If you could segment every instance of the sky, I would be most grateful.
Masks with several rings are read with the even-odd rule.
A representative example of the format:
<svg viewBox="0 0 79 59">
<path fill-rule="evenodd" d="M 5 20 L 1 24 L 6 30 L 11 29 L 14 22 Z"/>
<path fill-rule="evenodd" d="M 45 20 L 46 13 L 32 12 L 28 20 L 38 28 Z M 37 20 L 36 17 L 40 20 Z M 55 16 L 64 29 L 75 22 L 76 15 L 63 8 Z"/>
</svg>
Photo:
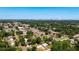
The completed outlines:
<svg viewBox="0 0 79 59">
<path fill-rule="evenodd" d="M 78 19 L 79 19 L 79 7 L 0 7 L 0 19 L 59 19 L 57 20 L 64 19 L 75 19 L 73 20 Z"/>
</svg>

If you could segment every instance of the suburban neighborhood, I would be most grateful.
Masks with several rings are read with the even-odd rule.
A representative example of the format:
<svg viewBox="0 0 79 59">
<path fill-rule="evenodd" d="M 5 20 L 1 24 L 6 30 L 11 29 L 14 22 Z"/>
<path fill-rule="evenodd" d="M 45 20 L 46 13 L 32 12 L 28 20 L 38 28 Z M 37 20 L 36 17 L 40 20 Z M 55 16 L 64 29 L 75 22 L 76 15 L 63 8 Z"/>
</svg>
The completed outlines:
<svg viewBox="0 0 79 59">
<path fill-rule="evenodd" d="M 72 51 L 72 50 L 74 51 L 76 47 L 77 51 L 79 49 L 78 45 L 79 47 L 78 43 L 79 45 L 79 34 L 76 33 L 72 34 L 68 32 L 70 31 L 65 32 L 67 33 L 63 32 L 64 29 L 61 30 L 63 31 L 59 31 L 61 27 L 62 28 L 64 26 L 69 27 L 69 26 L 73 27 L 76 25 L 71 25 L 70 22 L 67 26 L 67 24 L 64 24 L 64 25 L 60 27 L 61 23 L 60 23 L 61 21 L 57 23 L 57 21 L 31 21 L 33 22 L 26 20 L 28 21 L 7 21 L 9 22 L 4 21 L 0 22 L 0 50 L 3 51 L 55 51 L 53 50 L 58 51 Z M 54 25 L 55 25 L 55 27 L 51 27 Z M 43 24 L 40 22 L 44 22 Z M 59 28 L 58 26 L 59 24 Z M 69 28 L 68 30 L 70 30 Z M 35 22 L 37 23 L 34 23 Z M 52 22 L 54 23 L 51 23 Z M 70 34 L 67 34 L 68 33 Z"/>
</svg>

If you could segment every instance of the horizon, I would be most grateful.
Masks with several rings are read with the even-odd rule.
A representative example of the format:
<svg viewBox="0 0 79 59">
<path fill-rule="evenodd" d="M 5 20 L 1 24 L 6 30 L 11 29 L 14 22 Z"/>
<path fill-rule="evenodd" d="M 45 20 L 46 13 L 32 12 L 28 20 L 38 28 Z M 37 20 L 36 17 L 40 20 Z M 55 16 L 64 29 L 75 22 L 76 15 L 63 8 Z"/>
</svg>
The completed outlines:
<svg viewBox="0 0 79 59">
<path fill-rule="evenodd" d="M 55 20 L 79 20 L 79 7 L 0 7 L 0 19 L 31 19 L 40 20 L 38 19 L 43 20 L 45 19 L 46 20 L 52 20 L 50 19 Z"/>
<path fill-rule="evenodd" d="M 60 19 L 62 20 L 54 19 L 0 19 L 0 21 L 40 21 L 38 20 L 43 21 L 79 21 L 79 19 Z"/>
</svg>

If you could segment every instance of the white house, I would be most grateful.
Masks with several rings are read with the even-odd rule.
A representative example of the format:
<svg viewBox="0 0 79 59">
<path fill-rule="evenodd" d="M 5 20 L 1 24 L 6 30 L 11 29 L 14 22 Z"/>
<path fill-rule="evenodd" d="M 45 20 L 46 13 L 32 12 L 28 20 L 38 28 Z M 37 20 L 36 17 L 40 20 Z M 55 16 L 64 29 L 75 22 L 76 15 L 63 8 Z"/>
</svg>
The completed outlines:
<svg viewBox="0 0 79 59">
<path fill-rule="evenodd" d="M 13 46 L 15 45 L 15 41 L 14 37 L 10 36 L 8 37 L 8 41 L 12 47 Z"/>
</svg>

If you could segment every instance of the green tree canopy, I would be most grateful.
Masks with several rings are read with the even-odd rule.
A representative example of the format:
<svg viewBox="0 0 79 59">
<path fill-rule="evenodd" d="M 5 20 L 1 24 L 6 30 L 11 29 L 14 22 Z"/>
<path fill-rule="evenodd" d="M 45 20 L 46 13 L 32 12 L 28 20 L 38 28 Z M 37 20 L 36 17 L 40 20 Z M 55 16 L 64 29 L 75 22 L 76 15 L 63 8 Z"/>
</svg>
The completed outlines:
<svg viewBox="0 0 79 59">
<path fill-rule="evenodd" d="M 70 42 L 67 40 L 63 40 L 65 41 L 57 41 L 53 42 L 52 47 L 51 45 L 51 50 L 54 51 L 70 51 L 71 49 L 71 52 L 74 48 L 75 47 L 71 47 Z"/>
</svg>

